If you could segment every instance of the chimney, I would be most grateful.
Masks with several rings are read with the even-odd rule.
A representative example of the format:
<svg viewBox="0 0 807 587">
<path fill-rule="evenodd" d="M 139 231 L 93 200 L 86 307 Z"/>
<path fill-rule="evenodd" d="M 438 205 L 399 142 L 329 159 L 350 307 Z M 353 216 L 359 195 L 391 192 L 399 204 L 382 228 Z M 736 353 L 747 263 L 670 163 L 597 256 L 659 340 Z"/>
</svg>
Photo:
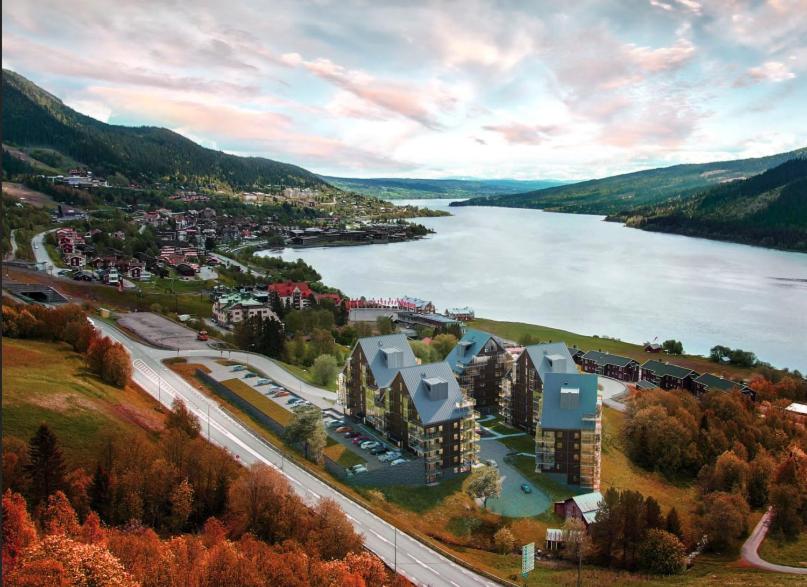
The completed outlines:
<svg viewBox="0 0 807 587">
<path fill-rule="evenodd" d="M 448 399 L 448 382 L 442 378 L 436 377 L 431 377 L 429 378 L 425 377 L 425 373 L 422 373 L 421 376 L 429 399 L 435 401 Z"/>
</svg>

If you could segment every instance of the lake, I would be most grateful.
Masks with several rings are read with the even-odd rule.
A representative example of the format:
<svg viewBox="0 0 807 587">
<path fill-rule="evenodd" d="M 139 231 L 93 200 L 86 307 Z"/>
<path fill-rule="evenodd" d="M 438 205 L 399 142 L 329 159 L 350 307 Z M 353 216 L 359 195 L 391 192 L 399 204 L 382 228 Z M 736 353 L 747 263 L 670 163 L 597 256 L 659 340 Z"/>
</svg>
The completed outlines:
<svg viewBox="0 0 807 587">
<path fill-rule="evenodd" d="M 590 335 L 605 335 L 636 343 L 673 338 L 681 340 L 687 353 L 708 354 L 710 348 L 718 344 L 750 350 L 773 365 L 807 371 L 807 255 L 668 234 L 646 232 L 603 221 L 601 216 L 550 213 L 537 210 L 473 207 L 450 208 L 453 216 L 417 220 L 437 233 L 419 241 L 366 246 L 282 250 L 281 256 L 289 261 L 301 257 L 323 275 L 323 281 L 353 297 L 397 297 L 409 295 L 432 300 L 441 312 L 447 307 L 471 306 L 479 317 L 544 325 Z M 414 201 L 415 205 L 448 210 L 449 200 Z"/>
</svg>

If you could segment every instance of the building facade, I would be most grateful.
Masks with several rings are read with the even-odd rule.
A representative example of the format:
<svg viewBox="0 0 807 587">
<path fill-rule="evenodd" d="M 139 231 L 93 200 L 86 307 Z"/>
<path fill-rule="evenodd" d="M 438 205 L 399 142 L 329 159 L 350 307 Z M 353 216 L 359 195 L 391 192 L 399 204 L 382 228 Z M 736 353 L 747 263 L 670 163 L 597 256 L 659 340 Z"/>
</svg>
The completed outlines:
<svg viewBox="0 0 807 587">
<path fill-rule="evenodd" d="M 219 324 L 226 327 L 231 327 L 248 318 L 259 316 L 263 318 L 279 320 L 270 303 L 267 296 L 257 296 L 251 293 L 244 292 L 242 293 L 233 293 L 218 297 L 213 303 L 212 312 L 214 320 Z"/>
<path fill-rule="evenodd" d="M 655 360 L 648 360 L 641 366 L 640 379 L 646 381 L 650 382 L 665 390 L 681 389 L 693 391 L 693 381 L 700 375 L 692 370 L 687 368 Z"/>
<path fill-rule="evenodd" d="M 500 339 L 488 333 L 472 329 L 468 329 L 446 358 L 457 378 L 461 387 L 476 401 L 476 405 L 480 412 L 485 413 L 495 412 L 498 408 L 503 378 L 511 368 L 513 361 L 512 357 Z"/>
<path fill-rule="evenodd" d="M 539 415 L 536 433 L 536 472 L 563 475 L 566 483 L 595 491 L 599 490 L 600 480 L 602 407 L 598 392 L 596 375 L 549 372 L 546 376 L 539 406 Z"/>
<path fill-rule="evenodd" d="M 640 367 L 638 362 L 629 358 L 596 351 L 590 351 L 581 356 L 581 365 L 584 371 L 588 373 L 594 373 L 619 380 L 633 382 L 638 380 Z"/>
<path fill-rule="evenodd" d="M 361 420 L 375 429 L 391 442 L 423 459 L 427 483 L 437 482 L 445 476 L 467 471 L 478 461 L 478 440 L 474 402 L 463 393 L 450 367 L 446 362 L 418 365 L 405 336 L 400 334 L 359 339 L 338 379 L 339 402 L 344 406 L 345 414 Z"/>
<path fill-rule="evenodd" d="M 564 343 L 549 343 L 529 346 L 523 349 L 502 381 L 499 402 L 499 414 L 511 425 L 531 432 L 535 430 L 538 413 L 538 407 L 545 377 L 548 372 L 577 373 L 578 369 L 568 348 Z"/>
</svg>

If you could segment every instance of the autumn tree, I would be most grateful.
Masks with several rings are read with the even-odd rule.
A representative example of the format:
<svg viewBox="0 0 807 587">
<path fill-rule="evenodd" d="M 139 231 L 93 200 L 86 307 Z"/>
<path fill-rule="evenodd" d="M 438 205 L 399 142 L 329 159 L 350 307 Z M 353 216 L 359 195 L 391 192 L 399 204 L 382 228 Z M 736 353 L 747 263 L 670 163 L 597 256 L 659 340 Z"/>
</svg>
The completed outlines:
<svg viewBox="0 0 807 587">
<path fill-rule="evenodd" d="M 191 438 L 195 438 L 200 434 L 201 426 L 198 419 L 187 407 L 185 403 L 181 398 L 177 397 L 172 403 L 172 408 L 167 417 L 166 422 L 166 427 L 170 429 L 176 429 L 181 431 Z"/>
<path fill-rule="evenodd" d="M 115 343 L 108 337 L 96 337 L 90 344 L 87 350 L 86 357 L 86 362 L 89 369 L 94 372 L 100 374 L 102 373 L 107 352 L 112 348 Z"/>
<path fill-rule="evenodd" d="M 132 364 L 128 353 L 120 343 L 115 343 L 109 347 L 104 355 L 101 373 L 102 379 L 107 383 L 123 388 L 130 381 L 132 374 Z"/>
<path fill-rule="evenodd" d="M 19 493 L 27 494 L 29 480 L 27 475 L 28 451 L 28 445 L 20 439 L 10 436 L 4 436 L 2 444 L 2 455 L 3 461 L 2 478 L 3 490 L 11 489 L 13 491 Z"/>
<path fill-rule="evenodd" d="M 4 578 L 15 566 L 18 558 L 25 549 L 37 540 L 36 529 L 29 515 L 26 502 L 22 495 L 7 490 L 3 495 L 2 504 L 2 569 Z"/>
<path fill-rule="evenodd" d="M 435 349 L 438 356 L 439 360 L 443 360 L 456 345 L 458 338 L 452 334 L 439 334 L 432 339 L 431 347 Z"/>
<path fill-rule="evenodd" d="M 42 515 L 42 526 L 48 535 L 62 534 L 72 538 L 78 536 L 80 528 L 78 517 L 76 513 L 65 494 L 61 491 L 57 491 L 48 498 L 47 505 Z"/>
<path fill-rule="evenodd" d="M 515 547 L 516 541 L 515 537 L 510 529 L 504 526 L 495 532 L 493 538 L 494 544 L 497 550 L 502 554 L 507 554 L 513 551 Z"/>
<path fill-rule="evenodd" d="M 668 513 L 665 523 L 665 530 L 680 539 L 683 539 L 683 528 L 676 508 L 672 507 Z"/>
<path fill-rule="evenodd" d="M 43 423 L 29 442 L 28 461 L 26 469 L 30 482 L 30 496 L 33 504 L 37 505 L 44 502 L 52 493 L 65 488 L 65 469 L 64 460 L 56 438 L 47 425 Z"/>
<path fill-rule="evenodd" d="M 322 559 L 327 560 L 342 559 L 350 553 L 361 552 L 363 547 L 362 537 L 355 531 L 352 524 L 345 514 L 335 501 L 329 498 L 322 498 L 314 508 L 312 523 L 308 530 L 307 542 L 319 555 Z"/>
<path fill-rule="evenodd" d="M 109 520 L 111 511 L 112 501 L 112 491 L 110 474 L 99 461 L 96 467 L 88 492 L 90 500 L 90 505 L 91 509 L 97 512 L 102 519 Z"/>
<path fill-rule="evenodd" d="M 487 498 L 501 495 L 502 481 L 498 469 L 490 466 L 484 466 L 474 470 L 465 482 L 465 491 L 471 498 L 483 500 L 483 506 L 486 507 Z"/>
<path fill-rule="evenodd" d="M 677 537 L 664 530 L 653 528 L 647 532 L 639 553 L 639 567 L 653 574 L 669 575 L 680 574 L 685 568 L 685 547 Z"/>
<path fill-rule="evenodd" d="M 287 426 L 285 430 L 285 437 L 288 443 L 294 445 L 302 444 L 305 457 L 315 462 L 321 462 L 323 453 L 326 443 L 326 436 L 321 409 L 312 405 L 305 405 L 294 410 L 292 421 Z"/>
<path fill-rule="evenodd" d="M 723 492 L 714 492 L 704 496 L 703 503 L 703 513 L 701 517 L 701 522 L 704 533 L 708 536 L 709 548 L 717 552 L 732 551 L 736 549 L 741 538 L 747 534 L 747 519 L 750 514 L 750 510 L 746 502 L 740 495 Z"/>
<path fill-rule="evenodd" d="M 170 494 L 172 529 L 176 532 L 181 532 L 184 528 L 193 510 L 193 504 L 194 494 L 193 487 L 188 483 L 187 479 L 183 479 Z"/>
</svg>

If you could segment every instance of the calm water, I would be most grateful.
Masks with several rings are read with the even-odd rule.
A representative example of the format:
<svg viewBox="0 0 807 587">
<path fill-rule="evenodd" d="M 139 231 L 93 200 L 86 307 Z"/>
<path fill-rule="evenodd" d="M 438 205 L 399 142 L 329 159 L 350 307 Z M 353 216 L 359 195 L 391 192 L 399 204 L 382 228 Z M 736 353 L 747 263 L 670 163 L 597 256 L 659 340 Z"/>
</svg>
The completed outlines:
<svg viewBox="0 0 807 587">
<path fill-rule="evenodd" d="M 394 297 L 406 294 L 432 300 L 441 312 L 447 307 L 471 305 L 480 317 L 540 324 L 592 335 L 606 335 L 633 342 L 672 338 L 682 340 L 686 351 L 705 354 L 718 343 L 755 351 L 762 361 L 807 371 L 807 255 L 631 229 L 588 215 L 557 214 L 533 210 L 470 207 L 450 209 L 455 216 L 420 220 L 438 233 L 421 241 L 369 246 L 283 250 L 283 259 L 303 258 L 321 273 L 324 281 L 351 296 Z M 448 200 L 429 201 L 429 207 L 447 209 Z"/>
</svg>

